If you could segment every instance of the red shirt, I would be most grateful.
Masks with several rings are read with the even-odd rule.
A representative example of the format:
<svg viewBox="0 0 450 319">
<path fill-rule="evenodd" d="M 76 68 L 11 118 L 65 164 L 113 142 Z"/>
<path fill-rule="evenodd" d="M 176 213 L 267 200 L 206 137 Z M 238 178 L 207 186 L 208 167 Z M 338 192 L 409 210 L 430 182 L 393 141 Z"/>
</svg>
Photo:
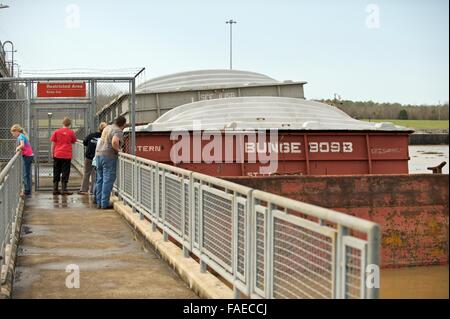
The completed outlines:
<svg viewBox="0 0 450 319">
<path fill-rule="evenodd" d="M 50 141 L 54 142 L 54 147 L 53 158 L 69 159 L 73 158 L 72 157 L 72 146 L 77 140 L 74 132 L 68 128 L 64 127 L 56 130 L 52 135 Z"/>
</svg>

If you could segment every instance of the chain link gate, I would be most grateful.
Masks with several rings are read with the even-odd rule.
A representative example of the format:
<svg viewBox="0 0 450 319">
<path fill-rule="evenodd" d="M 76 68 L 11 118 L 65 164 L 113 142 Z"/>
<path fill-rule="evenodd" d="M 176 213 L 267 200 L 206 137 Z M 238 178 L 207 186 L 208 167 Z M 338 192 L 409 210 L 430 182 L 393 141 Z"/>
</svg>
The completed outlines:
<svg viewBox="0 0 450 319">
<path fill-rule="evenodd" d="M 10 129 L 13 124 L 20 124 L 29 135 L 31 144 L 35 155 L 33 169 L 33 180 L 36 191 L 51 189 L 53 174 L 53 161 L 51 155 L 51 135 L 57 128 L 62 127 L 63 117 L 69 117 L 72 121 L 71 129 L 75 131 L 77 138 L 81 140 L 88 134 L 96 131 L 99 123 L 97 113 L 103 106 L 124 95 L 131 96 L 129 109 L 134 110 L 135 77 L 97 77 L 93 78 L 73 77 L 41 77 L 37 78 L 0 78 L 0 161 L 5 163 L 13 157 L 16 145 L 16 141 L 10 133 Z M 82 174 L 76 167 L 72 167 L 68 187 L 75 190 L 80 186 Z M 70 85 L 81 87 L 78 91 L 72 90 Z M 129 121 L 134 123 L 134 112 L 132 112 Z"/>
</svg>

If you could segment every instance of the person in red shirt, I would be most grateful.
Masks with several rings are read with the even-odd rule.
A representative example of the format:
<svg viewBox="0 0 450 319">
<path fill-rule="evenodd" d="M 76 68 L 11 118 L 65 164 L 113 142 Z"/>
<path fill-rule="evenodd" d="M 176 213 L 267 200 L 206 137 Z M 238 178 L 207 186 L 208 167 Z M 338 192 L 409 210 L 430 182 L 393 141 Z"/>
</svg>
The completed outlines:
<svg viewBox="0 0 450 319">
<path fill-rule="evenodd" d="M 70 129 L 71 121 L 68 117 L 65 117 L 63 121 L 63 127 L 56 130 L 52 135 L 50 140 L 52 143 L 52 154 L 54 162 L 53 169 L 53 195 L 71 195 L 72 193 L 68 192 L 67 187 L 70 173 L 72 154 L 72 146 L 77 140 L 74 132 Z M 61 179 L 62 192 L 59 191 L 59 183 Z"/>
</svg>

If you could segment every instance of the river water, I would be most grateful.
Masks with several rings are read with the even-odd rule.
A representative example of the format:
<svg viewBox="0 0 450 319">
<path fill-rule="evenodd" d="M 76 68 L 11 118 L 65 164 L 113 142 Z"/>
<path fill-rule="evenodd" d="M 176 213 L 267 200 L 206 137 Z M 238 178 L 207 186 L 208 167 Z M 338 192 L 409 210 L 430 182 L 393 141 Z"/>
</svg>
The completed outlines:
<svg viewBox="0 0 450 319">
<path fill-rule="evenodd" d="M 424 299 L 432 298 L 441 299 L 449 299 L 449 269 L 448 265 L 439 265 L 437 266 L 405 267 L 394 269 L 382 269 L 381 272 L 380 298 L 385 299 L 407 299 L 411 298 Z"/>
<path fill-rule="evenodd" d="M 449 174 L 449 145 L 409 145 L 409 154 L 410 158 L 409 165 L 409 173 L 413 174 L 422 173 L 431 173 L 431 171 L 426 169 L 427 167 L 436 166 L 445 160 L 447 163 L 443 169 L 443 173 Z"/>
</svg>

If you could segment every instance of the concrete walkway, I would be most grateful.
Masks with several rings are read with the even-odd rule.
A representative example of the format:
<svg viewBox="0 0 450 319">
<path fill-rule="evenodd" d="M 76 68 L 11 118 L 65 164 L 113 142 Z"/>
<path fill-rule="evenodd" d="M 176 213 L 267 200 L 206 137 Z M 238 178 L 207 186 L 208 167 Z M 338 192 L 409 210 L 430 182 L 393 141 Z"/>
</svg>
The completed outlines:
<svg viewBox="0 0 450 319">
<path fill-rule="evenodd" d="M 54 196 L 49 193 L 38 193 L 26 201 L 12 298 L 197 298 L 175 272 L 151 250 L 147 249 L 141 241 L 137 240 L 133 231 L 119 215 L 112 210 L 97 210 L 88 197 L 79 195 L 65 196 Z M 80 271 L 80 288 L 66 288 L 66 278 L 73 275 L 73 270 L 66 273 L 66 267 L 72 264 L 78 266 Z"/>
</svg>

